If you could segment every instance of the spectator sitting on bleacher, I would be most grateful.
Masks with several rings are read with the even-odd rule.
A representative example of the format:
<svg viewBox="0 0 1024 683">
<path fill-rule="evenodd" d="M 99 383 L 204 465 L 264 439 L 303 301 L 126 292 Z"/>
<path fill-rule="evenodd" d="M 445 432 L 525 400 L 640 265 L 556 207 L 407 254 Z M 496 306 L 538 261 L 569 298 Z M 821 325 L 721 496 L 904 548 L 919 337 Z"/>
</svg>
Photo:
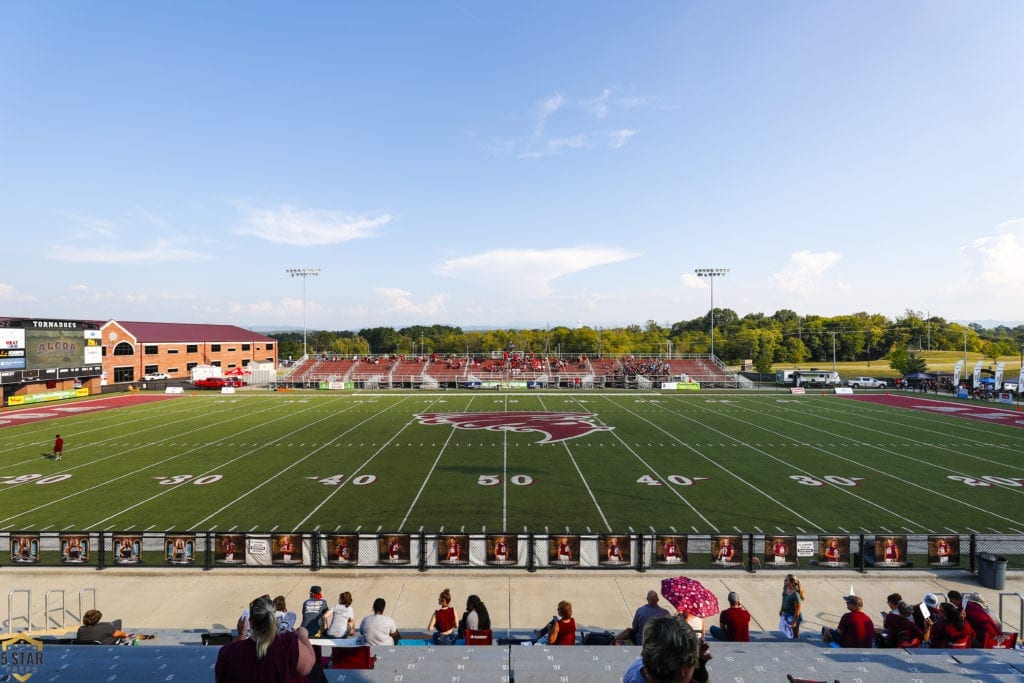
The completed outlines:
<svg viewBox="0 0 1024 683">
<path fill-rule="evenodd" d="M 386 604 L 384 598 L 376 598 L 373 604 L 373 614 L 365 617 L 362 621 L 359 629 L 365 644 L 372 645 L 397 645 L 400 639 L 400 634 L 393 619 L 383 614 Z"/>
<path fill-rule="evenodd" d="M 466 630 L 491 630 L 491 622 L 487 608 L 477 595 L 473 594 L 467 597 L 466 611 L 459 624 L 459 637 L 464 639 Z"/>
<path fill-rule="evenodd" d="M 120 619 L 109 622 L 102 622 L 102 612 L 93 609 L 87 611 L 83 616 L 83 625 L 78 629 L 76 638 L 79 642 L 88 643 L 97 643 L 108 645 L 115 644 L 122 639 L 126 638 L 130 635 L 121 630 L 122 623 Z"/>
<path fill-rule="evenodd" d="M 446 587 L 439 595 L 438 599 L 439 609 L 434 611 L 428 622 L 427 631 L 433 631 L 432 639 L 435 644 L 444 645 L 453 645 L 457 637 L 458 624 L 455 610 L 451 605 L 451 591 Z"/>
<path fill-rule="evenodd" d="M 930 647 L 939 649 L 952 648 L 971 648 L 976 634 L 969 622 L 963 620 L 960 609 L 951 603 L 940 603 L 938 610 L 933 610 L 932 617 L 925 621 L 924 637 L 929 643 Z"/>
<path fill-rule="evenodd" d="M 670 616 L 669 612 L 658 604 L 659 596 L 655 590 L 649 590 L 646 597 L 647 602 L 635 611 L 631 626 L 616 635 L 616 640 L 623 642 L 631 642 L 638 645 L 642 645 L 642 638 L 643 628 L 647 620 L 654 617 L 665 616 Z"/>
<path fill-rule="evenodd" d="M 288 611 L 284 595 L 279 595 L 274 598 L 275 616 L 279 632 L 283 633 L 293 631 L 297 620 L 297 616 L 294 612 Z"/>
<path fill-rule="evenodd" d="M 248 683 L 305 683 L 315 664 L 315 655 L 306 630 L 301 627 L 289 633 L 278 633 L 273 601 L 265 596 L 256 599 L 249 605 L 249 615 L 252 631 L 251 638 L 235 640 L 221 647 L 215 665 L 215 679 L 217 683 L 243 682 Z"/>
<path fill-rule="evenodd" d="M 623 683 L 688 683 L 692 681 L 703 683 L 711 681 L 705 664 L 712 658 L 707 644 L 701 640 L 688 624 L 678 617 L 653 617 L 646 622 L 642 636 L 643 644 L 641 658 L 633 662 L 623 675 Z"/>
<path fill-rule="evenodd" d="M 729 608 L 720 613 L 720 626 L 712 625 L 709 630 L 711 636 L 719 640 L 738 642 L 750 642 L 749 632 L 750 614 L 741 604 L 736 592 L 730 592 L 728 596 Z"/>
<path fill-rule="evenodd" d="M 572 603 L 563 600 L 558 603 L 557 610 L 557 617 L 553 619 L 548 628 L 548 643 L 552 645 L 574 645 L 576 637 L 576 623 L 572 615 Z"/>
<path fill-rule="evenodd" d="M 1002 629 L 985 608 L 978 594 L 975 594 L 973 599 L 966 599 L 959 591 L 951 590 L 948 594 L 949 601 L 962 611 L 964 620 L 969 623 L 975 633 L 973 646 L 977 648 L 983 648 L 986 636 L 997 636 L 1003 633 Z"/>
<path fill-rule="evenodd" d="M 355 632 L 354 621 L 354 612 L 351 606 L 353 601 L 350 592 L 346 591 L 339 594 L 338 603 L 332 610 L 330 623 L 327 632 L 327 636 L 331 638 L 348 638 L 354 636 Z"/>
<path fill-rule="evenodd" d="M 858 595 L 849 595 L 844 598 L 848 612 L 842 617 L 837 627 L 833 629 L 822 627 L 822 641 L 828 644 L 835 643 L 837 647 L 850 648 L 871 648 L 874 644 L 875 628 L 872 620 L 863 610 L 863 600 Z"/>
<path fill-rule="evenodd" d="M 887 598 L 887 603 L 890 609 L 883 616 L 883 631 L 875 635 L 875 642 L 878 647 L 891 648 L 916 648 L 921 646 L 923 635 L 922 631 L 915 623 L 912 618 L 913 608 L 905 603 L 899 593 L 892 593 Z"/>
</svg>

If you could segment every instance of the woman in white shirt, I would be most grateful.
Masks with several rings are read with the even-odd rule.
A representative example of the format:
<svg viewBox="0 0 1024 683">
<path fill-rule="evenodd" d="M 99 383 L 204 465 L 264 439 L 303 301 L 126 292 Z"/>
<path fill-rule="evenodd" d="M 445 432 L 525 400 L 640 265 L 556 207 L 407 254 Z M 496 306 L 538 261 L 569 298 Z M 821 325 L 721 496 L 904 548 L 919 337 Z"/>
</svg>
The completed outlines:
<svg viewBox="0 0 1024 683">
<path fill-rule="evenodd" d="M 352 602 L 352 597 L 350 593 L 346 591 L 339 594 L 339 603 L 332 610 L 330 623 L 327 632 L 328 637 L 335 638 L 346 638 L 351 637 L 355 634 L 354 621 L 354 612 L 351 606 Z"/>
</svg>

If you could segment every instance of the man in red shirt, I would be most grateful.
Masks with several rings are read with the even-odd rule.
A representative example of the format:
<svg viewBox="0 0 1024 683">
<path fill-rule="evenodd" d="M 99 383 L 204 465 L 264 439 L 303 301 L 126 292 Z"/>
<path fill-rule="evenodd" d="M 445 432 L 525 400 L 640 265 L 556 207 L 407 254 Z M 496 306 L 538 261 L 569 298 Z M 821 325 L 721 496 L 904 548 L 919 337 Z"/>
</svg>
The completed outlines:
<svg viewBox="0 0 1024 683">
<path fill-rule="evenodd" d="M 53 448 L 53 452 L 54 460 L 58 461 L 62 459 L 62 454 L 64 442 L 60 434 L 56 434 L 55 440 Z"/>
<path fill-rule="evenodd" d="M 737 592 L 730 592 L 728 596 L 729 608 L 720 613 L 720 626 L 711 625 L 710 630 L 711 637 L 721 640 L 736 642 L 750 642 L 749 631 L 750 614 L 740 603 Z"/>
<path fill-rule="evenodd" d="M 863 600 L 858 596 L 850 595 L 845 597 L 846 605 L 848 611 L 841 619 L 836 629 L 822 628 L 822 635 L 824 643 L 834 643 L 837 647 L 850 648 L 873 648 L 875 630 L 873 622 L 867 614 L 863 612 Z"/>
</svg>

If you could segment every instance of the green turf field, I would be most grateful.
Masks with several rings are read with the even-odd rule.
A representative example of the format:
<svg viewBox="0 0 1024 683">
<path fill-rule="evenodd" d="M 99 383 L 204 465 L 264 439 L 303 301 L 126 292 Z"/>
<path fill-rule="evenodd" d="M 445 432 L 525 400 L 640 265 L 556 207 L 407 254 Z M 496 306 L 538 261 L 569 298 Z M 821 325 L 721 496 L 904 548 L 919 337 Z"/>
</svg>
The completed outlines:
<svg viewBox="0 0 1024 683">
<path fill-rule="evenodd" d="M 243 393 L 235 395 L 205 394 L 0 428 L 0 529 L 28 531 L 84 530 L 195 531 L 528 531 L 705 533 L 738 531 L 760 533 L 1022 533 L 1024 502 L 1024 430 L 1018 427 L 870 403 L 835 396 L 725 393 L 688 394 L 435 392 L 365 394 Z M 56 430 L 68 440 L 60 463 L 47 457 Z M 466 424 L 463 413 L 488 413 Z"/>
</svg>

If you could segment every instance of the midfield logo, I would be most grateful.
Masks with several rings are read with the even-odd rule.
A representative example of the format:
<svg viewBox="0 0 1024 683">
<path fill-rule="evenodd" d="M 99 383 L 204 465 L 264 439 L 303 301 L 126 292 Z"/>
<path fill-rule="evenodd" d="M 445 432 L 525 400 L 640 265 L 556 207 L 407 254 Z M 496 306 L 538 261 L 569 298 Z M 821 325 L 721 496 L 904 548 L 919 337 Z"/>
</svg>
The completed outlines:
<svg viewBox="0 0 1024 683">
<path fill-rule="evenodd" d="M 611 426 L 601 426 L 592 424 L 597 415 L 589 413 L 558 413 L 546 412 L 490 412 L 468 413 L 428 413 L 415 415 L 423 425 L 434 425 L 449 424 L 459 429 L 470 430 L 510 431 L 523 433 L 536 431 L 546 435 L 539 443 L 552 443 L 580 437 L 592 432 L 613 430 Z"/>
</svg>

